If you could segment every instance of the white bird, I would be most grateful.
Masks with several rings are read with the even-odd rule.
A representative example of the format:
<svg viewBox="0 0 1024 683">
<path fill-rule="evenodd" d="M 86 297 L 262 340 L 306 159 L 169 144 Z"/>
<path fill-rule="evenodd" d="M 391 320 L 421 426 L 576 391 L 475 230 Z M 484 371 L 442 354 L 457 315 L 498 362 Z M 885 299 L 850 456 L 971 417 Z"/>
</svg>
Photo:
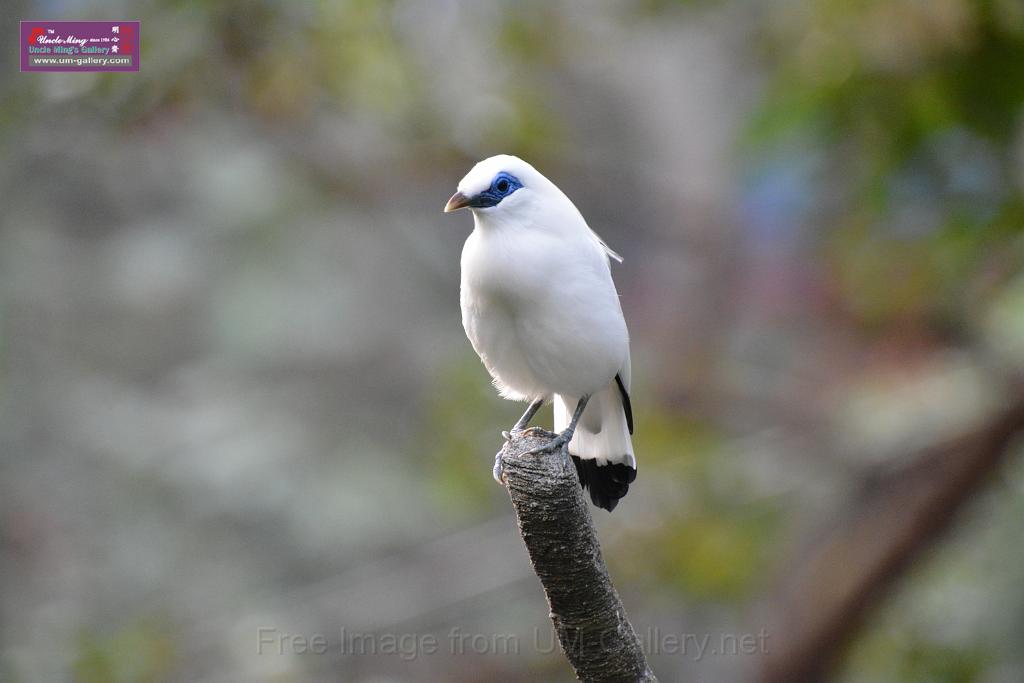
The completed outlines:
<svg viewBox="0 0 1024 683">
<path fill-rule="evenodd" d="M 546 401 L 554 400 L 554 433 L 545 432 L 552 440 L 537 452 L 568 446 L 583 488 L 589 488 L 593 504 L 611 511 L 636 477 L 636 462 L 631 441 L 630 364 L 628 332 L 610 270 L 609 258 L 622 261 L 590 228 L 578 209 L 559 188 L 529 164 L 515 156 L 501 155 L 482 160 L 461 180 L 444 210 L 471 209 L 475 227 L 464 246 L 461 259 L 461 318 L 468 337 L 503 398 L 531 402 L 526 411 L 510 432 L 523 433 L 532 417 Z M 502 482 L 500 456 L 495 462 L 495 479 Z"/>
</svg>

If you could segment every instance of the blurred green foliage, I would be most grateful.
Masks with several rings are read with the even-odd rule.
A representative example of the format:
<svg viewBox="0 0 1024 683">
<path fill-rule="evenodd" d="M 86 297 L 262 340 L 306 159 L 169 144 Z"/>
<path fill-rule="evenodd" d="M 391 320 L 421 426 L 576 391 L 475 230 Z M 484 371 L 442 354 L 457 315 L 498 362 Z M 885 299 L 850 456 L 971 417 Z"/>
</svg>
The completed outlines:
<svg viewBox="0 0 1024 683">
<path fill-rule="evenodd" d="M 995 351 L 1000 357 L 1008 359 L 1013 365 L 1024 365 L 1024 275 L 1018 275 L 995 301 L 989 311 L 985 321 L 986 335 Z"/>
<path fill-rule="evenodd" d="M 80 636 L 78 657 L 72 669 L 76 683 L 155 683 L 169 679 L 177 655 L 174 637 L 162 621 L 143 620 L 111 635 L 99 635 L 88 631 Z"/>
<path fill-rule="evenodd" d="M 1024 5 L 1003 0 L 895 0 L 808 0 L 778 11 L 764 33 L 763 54 L 776 67 L 761 108 L 749 127 L 747 142 L 763 152 L 793 147 L 826 152 L 816 194 L 837 196 L 833 205 L 819 207 L 814 219 L 835 274 L 838 288 L 853 314 L 868 325 L 878 325 L 910 312 L 927 320 L 956 323 L 970 306 L 990 297 L 1024 262 L 1024 195 L 1021 191 L 1018 150 L 1013 145 L 1024 101 Z"/>
<path fill-rule="evenodd" d="M 435 77 L 403 36 L 395 16 L 402 10 L 393 0 L 319 0 L 303 3 L 178 0 L 159 0 L 165 29 L 171 33 L 175 22 L 201 28 L 190 41 L 172 42 L 166 34 L 150 35 L 144 43 L 143 59 L 158 53 L 161 61 L 150 68 L 153 77 L 128 81 L 99 76 L 95 103 L 108 103 L 107 120 L 128 126 L 142 124 L 169 112 L 198 112 L 214 106 L 226 107 L 266 125 L 303 125 L 324 108 L 353 121 L 370 121 L 393 140 L 405 144 L 404 152 L 451 150 L 453 138 L 447 103 L 440 103 L 428 89 Z M 497 20 L 482 25 L 483 39 L 494 46 L 497 64 L 501 64 L 501 97 L 478 136 L 488 148 L 540 159 L 556 159 L 567 137 L 553 106 L 556 84 L 547 82 L 546 73 L 564 58 L 556 47 L 573 36 L 572 28 L 563 26 L 563 14 L 544 3 L 501 3 Z M 0 109 L 0 117 L 16 111 L 13 101 Z M 23 113 L 28 116 L 32 100 L 26 99 Z M 190 50 L 190 43 L 204 48 Z"/>
<path fill-rule="evenodd" d="M 858 325 L 881 334 L 898 334 L 909 321 L 972 334 L 988 304 L 997 301 L 1000 329 L 1010 329 L 1023 312 L 1019 304 L 1008 306 L 1004 293 L 1024 267 L 1024 187 L 1021 182 L 1019 138 L 1024 105 L 1024 4 L 1011 0 L 805 0 L 774 11 L 761 31 L 761 56 L 774 67 L 759 110 L 748 127 L 744 150 L 783 165 L 802 155 L 814 156 L 818 174 L 807 180 L 812 195 L 819 198 L 807 219 L 844 312 Z M 934 621 L 917 619 L 911 606 L 925 601 L 908 599 L 872 619 L 851 651 L 841 680 L 962 683 L 981 680 L 990 669 L 999 646 L 978 638 L 943 638 L 934 633 Z M 948 561 L 927 565 L 933 572 L 916 572 L 903 588 L 917 596 L 952 571 Z M 962 586 L 992 573 L 977 565 L 963 577 Z"/>
<path fill-rule="evenodd" d="M 644 489 L 656 497 L 646 502 L 657 512 L 657 522 L 633 530 L 619 540 L 610 560 L 623 575 L 654 590 L 660 587 L 677 590 L 682 597 L 709 601 L 732 602 L 748 598 L 762 584 L 779 537 L 783 519 L 777 502 L 755 495 L 742 465 L 725 447 L 725 438 L 710 425 L 656 409 L 645 409 L 642 426 L 635 435 L 635 449 L 643 455 L 643 469 L 660 482 Z"/>
<path fill-rule="evenodd" d="M 501 431 L 513 425 L 526 405 L 502 400 L 491 385 L 485 370 L 474 354 L 468 352 L 458 361 L 443 369 L 436 383 L 425 424 L 423 440 L 430 446 L 431 460 L 429 475 L 439 505 L 455 513 L 477 516 L 486 511 L 494 512 L 507 506 L 507 499 L 502 489 L 495 484 L 490 474 L 493 462 L 481 456 L 493 450 L 496 454 L 502 444 Z M 550 408 L 539 413 L 532 424 L 541 424 Z"/>
<path fill-rule="evenodd" d="M 993 660 L 992 654 L 980 646 L 955 646 L 939 642 L 932 642 L 918 634 L 899 630 L 878 628 L 867 632 L 850 658 L 850 668 L 869 680 L 890 681 L 905 681 L 919 683 L 969 683 L 980 680 Z"/>
</svg>

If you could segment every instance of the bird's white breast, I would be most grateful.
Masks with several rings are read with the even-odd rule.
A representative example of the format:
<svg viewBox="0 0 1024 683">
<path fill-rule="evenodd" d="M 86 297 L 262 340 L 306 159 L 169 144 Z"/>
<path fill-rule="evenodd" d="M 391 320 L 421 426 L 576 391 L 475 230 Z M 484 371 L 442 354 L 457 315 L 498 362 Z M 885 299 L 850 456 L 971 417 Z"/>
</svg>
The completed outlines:
<svg viewBox="0 0 1024 683">
<path fill-rule="evenodd" d="M 489 224 L 479 219 L 463 250 L 461 296 L 463 324 L 470 339 L 502 394 L 510 398 L 527 399 L 549 397 L 555 393 L 571 396 L 590 394 L 609 384 L 628 357 L 628 337 L 605 253 L 583 222 L 581 230 L 558 230 L 521 216 L 519 221 Z"/>
</svg>

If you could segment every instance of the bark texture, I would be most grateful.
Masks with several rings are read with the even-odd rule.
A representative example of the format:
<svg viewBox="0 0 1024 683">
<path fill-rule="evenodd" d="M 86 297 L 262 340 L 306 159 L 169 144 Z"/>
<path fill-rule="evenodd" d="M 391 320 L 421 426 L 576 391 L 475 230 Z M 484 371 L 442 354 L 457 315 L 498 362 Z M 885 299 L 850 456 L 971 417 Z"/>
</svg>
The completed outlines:
<svg viewBox="0 0 1024 683">
<path fill-rule="evenodd" d="M 524 435 L 506 443 L 501 452 L 507 487 L 530 559 L 546 595 L 554 628 L 564 653 L 579 679 L 586 682 L 657 682 L 645 658 L 641 645 L 609 577 L 595 532 L 589 506 L 582 492 L 574 466 L 562 452 L 522 455 L 527 451 L 544 443 L 547 439 Z"/>
</svg>

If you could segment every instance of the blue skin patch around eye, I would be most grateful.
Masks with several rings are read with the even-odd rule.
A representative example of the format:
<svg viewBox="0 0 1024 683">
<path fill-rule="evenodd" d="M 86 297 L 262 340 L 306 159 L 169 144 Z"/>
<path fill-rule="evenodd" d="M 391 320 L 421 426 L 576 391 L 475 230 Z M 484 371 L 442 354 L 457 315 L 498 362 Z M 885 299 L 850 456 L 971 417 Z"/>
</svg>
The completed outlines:
<svg viewBox="0 0 1024 683">
<path fill-rule="evenodd" d="M 471 199 L 467 206 L 474 208 L 484 208 L 496 206 L 505 198 L 512 194 L 517 190 L 523 187 L 522 183 L 514 176 L 505 172 L 499 172 L 492 181 L 490 187 Z"/>
</svg>

